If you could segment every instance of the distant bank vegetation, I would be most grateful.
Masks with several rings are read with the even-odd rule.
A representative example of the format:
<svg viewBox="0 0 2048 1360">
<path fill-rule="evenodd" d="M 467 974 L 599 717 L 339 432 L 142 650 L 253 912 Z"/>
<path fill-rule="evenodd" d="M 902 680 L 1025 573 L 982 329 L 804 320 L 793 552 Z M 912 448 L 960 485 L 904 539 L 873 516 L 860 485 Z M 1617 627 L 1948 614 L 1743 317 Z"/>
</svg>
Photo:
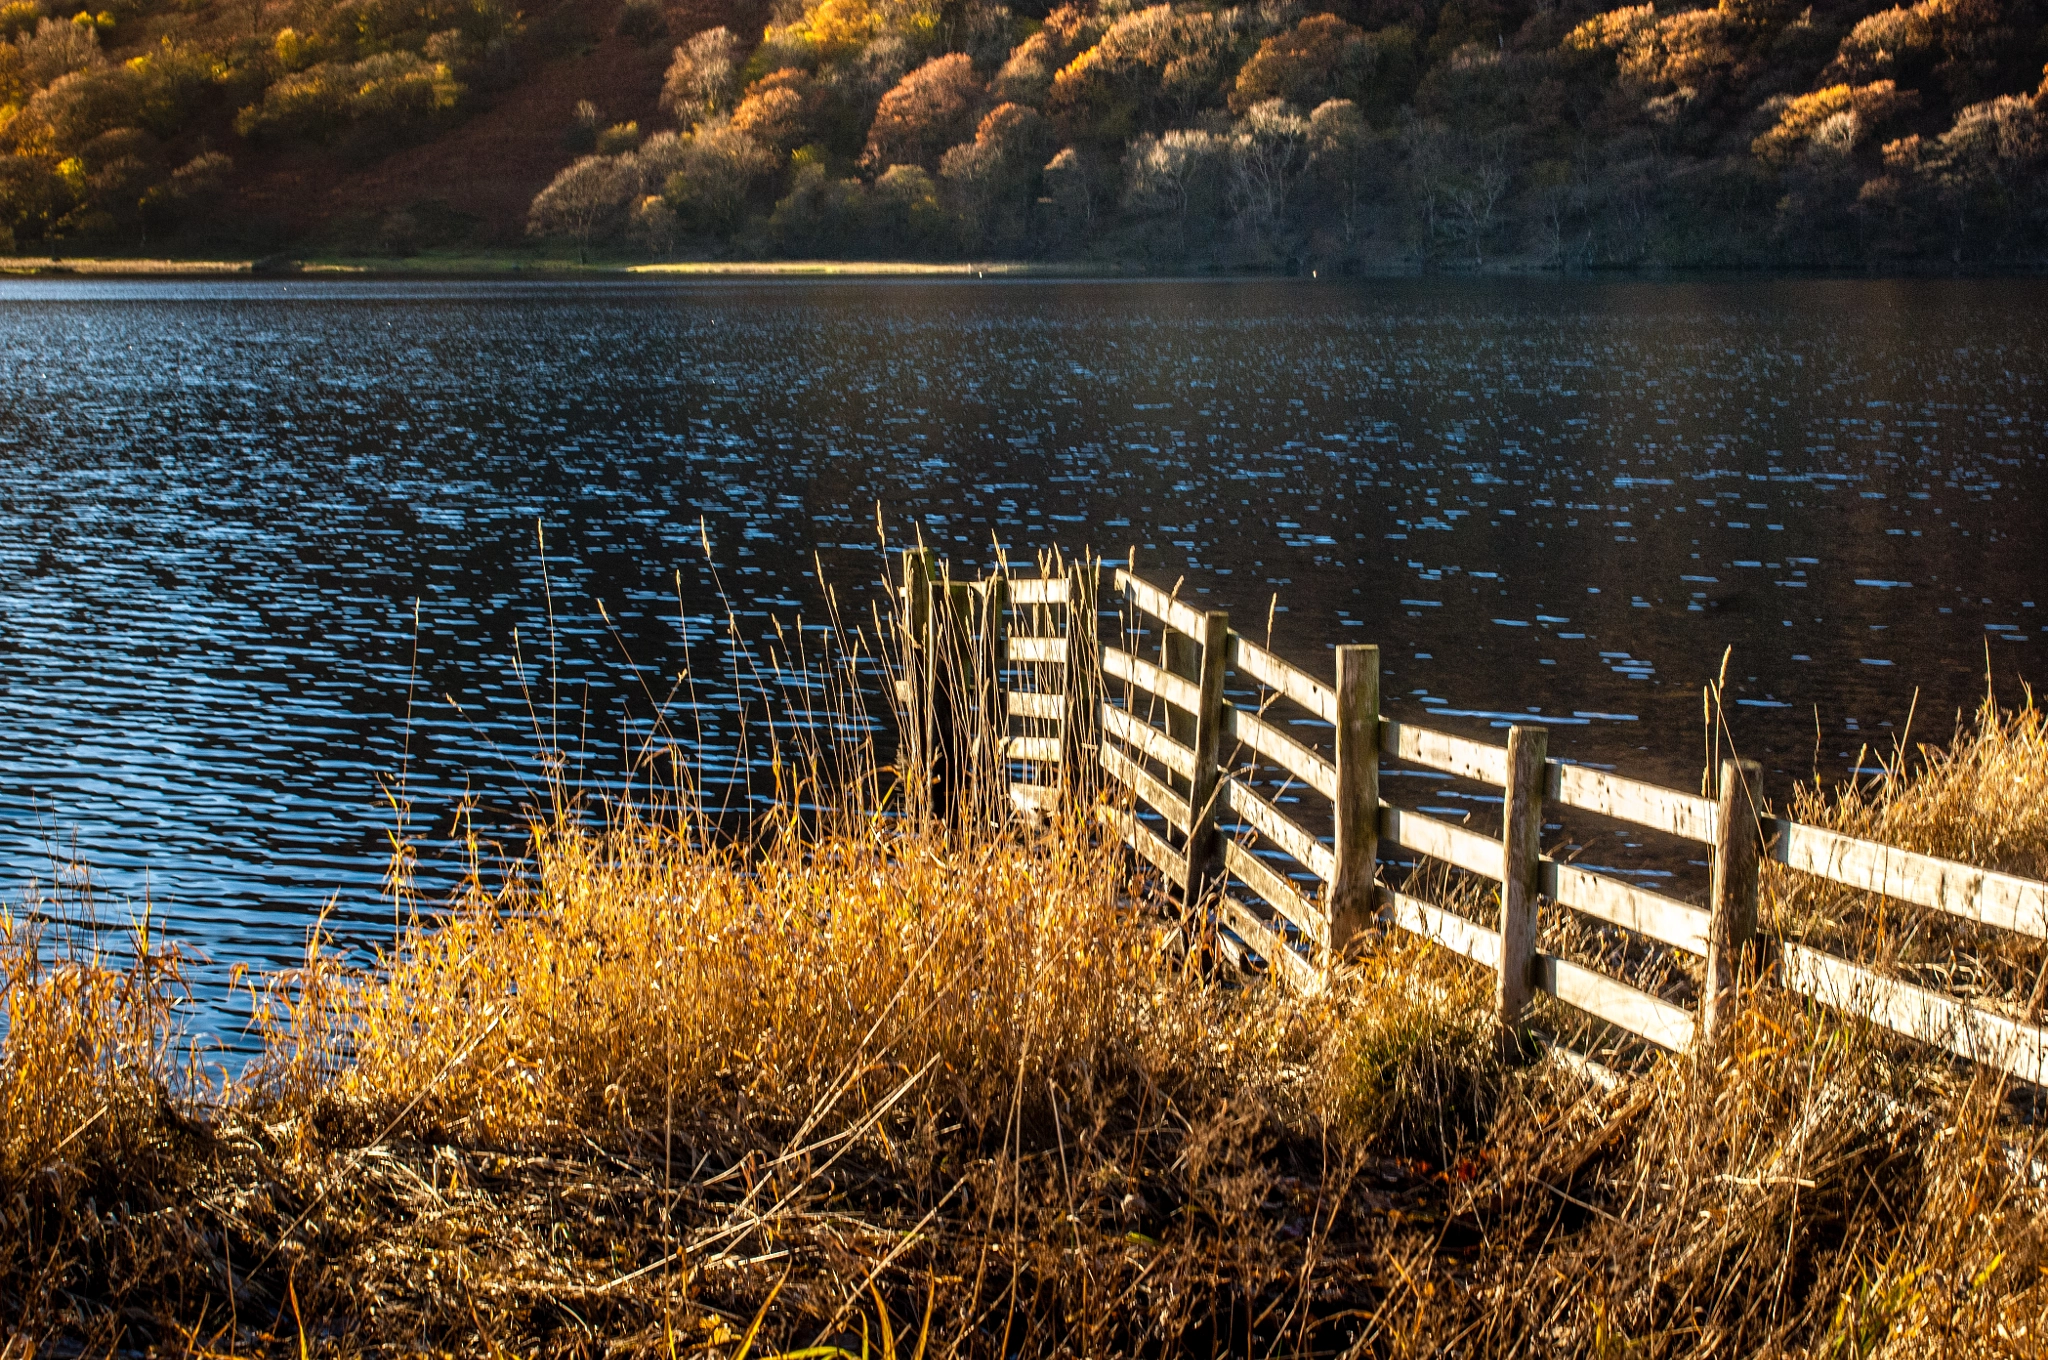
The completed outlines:
<svg viewBox="0 0 2048 1360">
<path fill-rule="evenodd" d="M 1243 5 L 1086 0 L 1043 11 L 1027 0 L 781 0 L 765 26 L 700 26 L 653 0 L 628 0 L 602 17 L 610 32 L 674 48 L 656 119 L 615 121 L 594 104 L 531 108 L 559 158 L 534 170 L 529 232 L 582 249 L 663 258 L 807 256 L 1118 258 L 1203 267 L 1534 264 L 1563 267 L 2029 265 L 2048 257 L 2048 8 L 2038 0 L 1934 0 L 1883 9 L 1867 0 L 1725 0 L 1716 8 L 1650 4 L 1606 10 L 1575 0 L 1275 0 Z M 443 134 L 483 100 L 516 100 L 551 40 L 505 0 L 117 0 L 108 11 L 64 14 L 49 0 L 0 1 L 0 249 L 232 237 L 230 185 L 240 161 L 313 154 L 360 164 Z"/>
<path fill-rule="evenodd" d="M 533 202 L 531 230 L 588 244 L 626 242 L 649 253 L 1091 255 L 1258 267 L 1410 262 L 1482 265 L 1499 256 L 1554 266 L 2034 260 L 2048 236 L 2048 82 L 2042 82 L 2043 13 L 2026 2 L 1935 0 L 1893 9 L 1730 0 L 1704 10 L 1647 4 L 1612 10 L 1500 0 L 1347 0 L 1315 8 L 1288 0 L 1231 6 L 1094 0 L 1030 18 L 984 0 L 932 7 L 919 0 L 804 0 L 753 41 L 715 28 L 676 48 L 662 101 L 678 128 L 575 161 Z"/>
</svg>

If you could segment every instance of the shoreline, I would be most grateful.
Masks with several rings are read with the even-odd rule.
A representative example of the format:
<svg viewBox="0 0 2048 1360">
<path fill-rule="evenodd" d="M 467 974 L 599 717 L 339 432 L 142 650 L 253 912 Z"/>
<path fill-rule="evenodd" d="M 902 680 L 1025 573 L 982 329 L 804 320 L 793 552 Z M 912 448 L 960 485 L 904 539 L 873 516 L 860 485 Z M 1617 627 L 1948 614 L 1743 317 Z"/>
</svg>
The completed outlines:
<svg viewBox="0 0 2048 1360">
<path fill-rule="evenodd" d="M 0 256 L 0 278 L 303 279 L 497 279 L 529 277 L 649 282 L 703 279 L 866 279 L 899 278 L 1101 281 L 1353 281 L 1431 278 L 1441 280 L 1540 280 L 1606 283 L 1789 281 L 1903 282 L 1928 280 L 1985 281 L 2043 277 L 2044 269 L 1904 268 L 1882 272 L 1783 268 L 1660 267 L 1639 269 L 1566 270 L 1512 258 L 1479 266 L 1425 267 L 1413 264 L 1347 271 L 1174 270 L 1135 263 L 1082 261 L 756 260 L 664 261 L 586 260 L 483 251 L 394 257 L 268 255 L 243 257 Z"/>
<path fill-rule="evenodd" d="M 375 278 L 561 276 L 615 279 L 833 277 L 1064 278 L 1172 277 L 1071 262 L 1005 261 L 990 262 L 793 260 L 789 261 L 588 262 L 486 254 L 376 258 L 251 258 L 0 257 L 0 277 L 181 278 Z M 1227 277 L 1282 277 L 1257 275 Z"/>
</svg>

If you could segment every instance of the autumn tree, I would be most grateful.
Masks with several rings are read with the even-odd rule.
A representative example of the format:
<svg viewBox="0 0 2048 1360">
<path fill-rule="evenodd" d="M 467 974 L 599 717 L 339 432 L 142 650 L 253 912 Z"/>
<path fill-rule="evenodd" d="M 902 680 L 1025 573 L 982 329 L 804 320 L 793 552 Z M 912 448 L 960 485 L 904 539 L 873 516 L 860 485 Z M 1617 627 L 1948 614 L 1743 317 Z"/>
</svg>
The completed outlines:
<svg viewBox="0 0 2048 1360">
<path fill-rule="evenodd" d="M 1165 219 L 1171 226 L 1172 252 L 1183 256 L 1189 248 L 1189 224 L 1192 216 L 1212 220 L 1219 215 L 1225 178 L 1230 167 L 1231 147 L 1228 139 L 1199 129 L 1176 129 L 1159 136 L 1144 135 L 1134 141 L 1126 158 L 1126 204 L 1141 213 Z"/>
<path fill-rule="evenodd" d="M 766 224 L 769 237 L 783 254 L 795 257 L 843 255 L 866 235 L 867 195 L 859 181 L 832 177 L 821 162 L 807 161 L 796 168 L 787 194 L 777 202 Z"/>
<path fill-rule="evenodd" d="M 1308 163 L 1310 124 L 1294 107 L 1277 97 L 1252 106 L 1235 127 L 1230 146 L 1231 182 L 1230 196 L 1240 227 L 1256 251 L 1267 252 L 1285 248 L 1289 206 L 1295 187 Z"/>
<path fill-rule="evenodd" d="M 586 260 L 590 244 L 616 228 L 633 202 L 638 184 L 632 169 L 618 158 L 594 155 L 581 158 L 559 174 L 534 200 L 529 212 L 528 233 L 538 237 L 568 238 L 577 244 L 579 261 Z"/>
<path fill-rule="evenodd" d="M 1055 74 L 1095 41 L 1103 31 L 1103 22 L 1072 4 L 1062 4 L 1051 12 L 1039 29 L 1015 47 L 998 70 L 990 88 L 993 98 L 1041 108 L 1050 91 Z"/>
<path fill-rule="evenodd" d="M 952 147 L 941 160 L 940 177 L 949 185 L 960 208 L 968 241 L 1003 249 L 1014 248 L 1026 234 L 1030 209 L 1037 196 L 1039 175 L 1053 146 L 1049 123 L 1034 109 L 1008 102 L 991 111 L 979 124 L 973 141 Z"/>
<path fill-rule="evenodd" d="M 777 158 L 744 132 L 727 123 L 702 126 L 686 141 L 680 168 L 667 178 L 661 194 L 687 224 L 713 234 L 730 233 L 743 222 L 752 199 L 778 168 Z"/>
<path fill-rule="evenodd" d="M 877 244 L 890 253 L 907 252 L 914 255 L 947 252 L 954 248 L 955 238 L 951 222 L 940 200 L 939 185 L 928 172 L 918 166 L 900 164 L 892 166 L 874 181 L 870 200 L 871 226 Z"/>
<path fill-rule="evenodd" d="M 1047 110 L 1064 138 L 1096 144 L 1125 143 L 1142 130 L 1186 123 L 1198 112 L 1221 102 L 1239 43 L 1271 29 L 1263 10 L 1179 11 L 1162 3 L 1120 17 L 1094 44 L 1057 73 L 1047 97 Z"/>
<path fill-rule="evenodd" d="M 1309 171 L 1320 191 L 1320 198 L 1334 214 L 1345 249 L 1354 248 L 1360 239 L 1374 164 L 1375 137 L 1354 102 L 1347 100 L 1329 100 L 1315 108 L 1309 119 L 1308 138 L 1310 157 Z"/>
<path fill-rule="evenodd" d="M 1361 29 L 1329 13 L 1311 15 L 1286 32 L 1265 39 L 1238 74 L 1228 102 L 1232 111 L 1241 114 L 1265 100 L 1282 99 L 1302 108 L 1313 108 L 1331 99 L 1359 99 L 1372 77 L 1377 55 L 1376 45 Z"/>
<path fill-rule="evenodd" d="M 97 29 L 93 25 L 46 18 L 38 23 L 33 34 L 25 37 L 17 44 L 23 76 L 31 87 L 43 87 L 66 75 L 105 64 Z"/>
<path fill-rule="evenodd" d="M 876 173 L 896 164 L 933 168 L 945 150 L 971 137 L 983 99 L 983 87 L 965 53 L 952 53 L 927 62 L 908 73 L 879 103 L 860 163 Z"/>
<path fill-rule="evenodd" d="M 1964 107 L 1949 130 L 1934 139 L 1907 138 L 1886 147 L 1886 169 L 1906 183 L 1880 187 L 1879 195 L 1924 204 L 1929 218 L 1938 225 L 1935 240 L 1952 260 L 2016 255 L 2030 234 L 2037 243 L 2048 217 L 2048 101 L 2038 96 L 2006 96 Z"/>
<path fill-rule="evenodd" d="M 806 72 L 793 68 L 782 68 L 753 83 L 731 115 L 731 125 L 767 149 L 784 156 L 810 139 L 812 116 L 819 99 L 815 80 Z"/>
<path fill-rule="evenodd" d="M 1082 239 L 1094 231 L 1107 199 L 1113 189 L 1112 178 L 1090 152 L 1069 145 L 1061 150 L 1042 168 L 1042 183 L 1055 216 L 1055 227 L 1059 234 L 1071 239 Z"/>
<path fill-rule="evenodd" d="M 744 51 L 739 39 L 727 27 L 719 26 L 701 32 L 674 50 L 672 61 L 666 72 L 660 98 L 660 107 L 686 125 L 723 108 L 730 100 L 736 87 Z"/>
<path fill-rule="evenodd" d="M 1765 103 L 1764 111 L 1777 114 L 1775 124 L 1752 140 L 1752 153 L 1770 165 L 1785 166 L 1813 139 L 1820 136 L 1823 145 L 1853 146 L 1917 103 L 1914 93 L 1900 91 L 1888 80 L 1859 86 L 1835 85 L 1797 97 L 1783 96 Z"/>
</svg>

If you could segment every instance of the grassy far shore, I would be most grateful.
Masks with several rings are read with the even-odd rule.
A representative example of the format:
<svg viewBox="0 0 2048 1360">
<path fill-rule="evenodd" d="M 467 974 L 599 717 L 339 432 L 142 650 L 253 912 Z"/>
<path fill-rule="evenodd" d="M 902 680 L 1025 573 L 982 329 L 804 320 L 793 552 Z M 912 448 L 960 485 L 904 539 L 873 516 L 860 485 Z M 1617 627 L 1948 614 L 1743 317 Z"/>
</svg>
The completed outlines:
<svg viewBox="0 0 2048 1360">
<path fill-rule="evenodd" d="M 225 258 L 0 256 L 0 276 L 197 277 L 248 275 L 284 276 L 497 276 L 530 274 L 611 277 L 1096 277 L 1124 273 L 1115 266 L 1011 261 L 977 262 L 802 260 L 672 262 L 650 263 L 600 257 L 584 261 L 565 254 L 509 252 L 431 252 L 405 256 L 375 257 L 308 255 L 303 257 Z"/>
<path fill-rule="evenodd" d="M 647 261 L 639 257 L 594 253 L 586 260 L 558 249 L 489 251 L 428 251 L 402 256 L 366 256 L 311 252 L 301 255 L 235 256 L 0 256 L 0 277 L 205 278 L 217 277 L 324 278 L 336 277 L 674 279 L 727 278 L 1036 278 L 1041 279 L 1186 278 L 1186 273 L 1127 261 L 761 260 Z M 1606 279 L 1880 277 L 1866 273 L 1788 268 L 1721 270 L 1612 269 L 1566 274 L 1537 262 L 1508 259 L 1477 268 L 1468 265 L 1437 268 L 1428 272 L 1450 278 L 1551 278 Z M 2040 269 L 1969 270 L 1945 265 L 1894 269 L 1882 278 L 2038 277 Z M 1348 278 L 1412 278 L 1425 272 L 1413 267 L 1349 273 Z M 1275 278 L 1275 273 L 1211 273 L 1200 277 Z"/>
<path fill-rule="evenodd" d="M 2048 1191 L 2034 1175 L 2040 1131 L 2004 1084 L 1759 986 L 1722 1049 L 1644 1063 L 1612 1091 L 1556 1065 L 1503 1066 L 1487 1024 L 1490 978 L 1447 953 L 1388 934 L 1362 940 L 1319 998 L 1216 978 L 1160 949 L 1147 886 L 1083 814 L 1037 830 L 993 821 L 1003 790 L 986 770 L 957 820 L 937 820 L 871 745 L 809 747 L 785 746 L 772 807 L 740 841 L 712 836 L 687 787 L 687 744 L 650 746 L 639 807 L 587 808 L 560 788 L 515 864 L 474 871 L 459 899 L 427 909 L 394 864 L 395 907 L 417 922 L 374 970 L 346 971 L 315 932 L 301 969 L 247 981 L 263 1055 L 231 1082 L 179 1037 L 179 959 L 141 924 L 123 958 L 66 948 L 63 899 L 37 894 L 0 921 L 0 1354 L 918 1355 L 1161 1354 L 1820 1356 L 2048 1353 Z M 1799 793 L 1797 815 L 1866 836 L 2038 877 L 2048 873 L 2048 722 L 1989 704 L 1951 743 L 1871 786 Z M 2030 1015 L 2048 959 L 2040 945 L 1837 890 L 1822 896 L 1775 871 L 1765 880 L 1767 925 L 1917 977 L 1969 978 L 1981 1004 Z M 1546 950 L 1611 946 L 1552 922 Z M 1491 899 L 1470 883 L 1448 890 L 1483 920 Z M 1546 1021 L 1567 1039 L 1589 1040 L 1558 1010 Z"/>
</svg>

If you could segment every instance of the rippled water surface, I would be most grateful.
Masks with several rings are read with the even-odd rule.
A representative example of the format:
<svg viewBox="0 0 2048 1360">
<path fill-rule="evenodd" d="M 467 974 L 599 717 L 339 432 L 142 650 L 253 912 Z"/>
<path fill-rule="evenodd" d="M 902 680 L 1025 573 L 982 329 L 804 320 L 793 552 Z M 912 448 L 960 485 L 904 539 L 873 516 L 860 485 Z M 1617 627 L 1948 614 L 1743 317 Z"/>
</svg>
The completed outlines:
<svg viewBox="0 0 2048 1360">
<path fill-rule="evenodd" d="M 1844 776 L 1866 743 L 1886 750 L 1919 693 L 1915 732 L 1937 734 L 1993 680 L 2009 696 L 2045 669 L 2048 287 L 2025 282 L 832 284 L 672 287 L 156 283 L 0 282 L 0 858 L 14 888 L 78 850 L 110 892 L 149 899 L 220 963 L 290 958 L 323 903 L 346 940 L 375 941 L 390 813 L 379 789 L 399 780 L 435 830 L 470 792 L 486 827 L 513 828 L 536 744 L 523 686 L 560 674 L 576 745 L 601 775 L 644 678 L 694 669 L 723 752 L 719 586 L 751 634 L 821 605 L 815 570 L 860 602 L 881 574 L 876 515 L 971 564 L 1058 544 L 1126 556 L 1263 631 L 1270 601 L 1278 649 L 1305 662 L 1336 640 L 1381 643 L 1389 711 L 1479 733 L 1519 716 L 1551 725 L 1551 751 L 1690 786 L 1700 774 L 1700 690 L 1730 646 L 1735 738 L 1786 786 L 1796 776 Z"/>
</svg>

